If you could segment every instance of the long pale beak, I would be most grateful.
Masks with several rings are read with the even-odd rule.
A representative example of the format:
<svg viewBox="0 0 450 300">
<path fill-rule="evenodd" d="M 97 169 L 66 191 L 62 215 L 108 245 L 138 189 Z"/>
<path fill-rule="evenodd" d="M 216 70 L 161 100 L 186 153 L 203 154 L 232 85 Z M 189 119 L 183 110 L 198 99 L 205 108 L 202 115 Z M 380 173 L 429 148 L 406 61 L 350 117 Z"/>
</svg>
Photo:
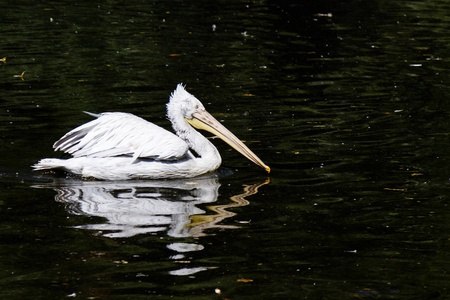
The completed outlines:
<svg viewBox="0 0 450 300">
<path fill-rule="evenodd" d="M 270 172 L 270 167 L 266 165 L 244 144 L 232 133 L 227 129 L 205 110 L 201 110 L 192 114 L 192 119 L 185 118 L 189 124 L 198 129 L 202 129 L 210 132 L 215 135 L 219 137 L 237 151 L 250 160 L 263 168 L 268 172 Z"/>
</svg>

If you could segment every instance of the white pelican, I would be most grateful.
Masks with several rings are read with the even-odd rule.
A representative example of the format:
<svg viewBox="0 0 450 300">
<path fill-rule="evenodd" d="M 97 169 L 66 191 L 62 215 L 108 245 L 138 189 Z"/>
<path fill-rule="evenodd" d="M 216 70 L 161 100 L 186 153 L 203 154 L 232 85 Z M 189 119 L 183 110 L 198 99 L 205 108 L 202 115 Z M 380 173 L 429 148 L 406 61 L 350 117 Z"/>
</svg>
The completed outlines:
<svg viewBox="0 0 450 300">
<path fill-rule="evenodd" d="M 132 114 L 117 112 L 108 112 L 95 115 L 96 119 L 77 127 L 66 134 L 54 144 L 52 148 L 71 154 L 72 158 L 66 159 L 46 158 L 33 165 L 34 170 L 61 169 L 85 177 L 92 177 L 105 180 L 121 180 L 137 178 L 186 178 L 193 177 L 216 170 L 221 165 L 221 158 L 218 151 L 211 142 L 193 128 L 204 129 L 218 136 L 236 150 L 253 162 L 270 172 L 270 168 L 266 165 L 246 146 L 234 135 L 205 110 L 201 102 L 195 97 L 186 91 L 182 84 L 178 84 L 177 88 L 173 92 L 167 105 L 167 115 L 177 135 Z"/>
</svg>

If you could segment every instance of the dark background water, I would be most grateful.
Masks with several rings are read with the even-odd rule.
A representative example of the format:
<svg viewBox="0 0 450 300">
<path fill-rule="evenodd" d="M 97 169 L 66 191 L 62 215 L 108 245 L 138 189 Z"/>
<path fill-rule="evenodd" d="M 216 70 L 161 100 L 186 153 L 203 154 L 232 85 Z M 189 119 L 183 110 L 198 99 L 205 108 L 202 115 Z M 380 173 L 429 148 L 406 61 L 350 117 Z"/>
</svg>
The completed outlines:
<svg viewBox="0 0 450 300">
<path fill-rule="evenodd" d="M 25 0 L 2 4 L 0 11 L 0 58 L 6 57 L 6 62 L 0 62 L 0 216 L 0 299 L 137 299 L 141 298 L 218 299 L 432 299 L 449 298 L 450 264 L 449 154 L 450 4 L 446 1 L 114 1 L 93 2 L 59 1 L 46 2 Z M 220 175 L 185 181 L 83 182 L 78 180 L 37 176 L 29 169 L 39 158 L 57 156 L 50 146 L 65 132 L 91 119 L 81 112 L 124 111 L 134 113 L 168 129 L 164 105 L 178 82 L 183 82 L 214 116 L 252 148 L 273 169 L 269 181 L 265 173 L 219 141 L 214 142 L 224 156 Z"/>
</svg>

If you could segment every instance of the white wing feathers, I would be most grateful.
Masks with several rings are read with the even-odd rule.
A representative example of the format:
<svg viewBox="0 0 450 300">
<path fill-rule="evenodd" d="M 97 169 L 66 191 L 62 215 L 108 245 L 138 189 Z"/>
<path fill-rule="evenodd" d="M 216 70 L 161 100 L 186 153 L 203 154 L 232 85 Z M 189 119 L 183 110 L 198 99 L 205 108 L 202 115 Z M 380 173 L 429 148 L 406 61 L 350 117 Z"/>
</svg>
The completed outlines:
<svg viewBox="0 0 450 300">
<path fill-rule="evenodd" d="M 88 113 L 98 118 L 74 129 L 66 134 L 52 146 L 57 150 L 60 150 L 78 157 L 84 156 L 95 157 L 131 156 L 135 159 L 140 158 L 149 158 L 157 160 L 175 160 L 183 158 L 188 152 L 188 145 L 180 138 L 174 134 L 158 126 L 132 114 L 124 113 L 104 113 L 97 115 Z"/>
</svg>

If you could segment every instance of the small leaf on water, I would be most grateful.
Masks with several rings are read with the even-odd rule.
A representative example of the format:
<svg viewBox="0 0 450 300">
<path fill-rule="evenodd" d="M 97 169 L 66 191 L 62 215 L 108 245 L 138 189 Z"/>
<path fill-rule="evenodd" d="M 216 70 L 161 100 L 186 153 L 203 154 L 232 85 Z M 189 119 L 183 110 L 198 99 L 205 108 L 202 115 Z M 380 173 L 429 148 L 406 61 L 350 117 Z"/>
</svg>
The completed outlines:
<svg viewBox="0 0 450 300">
<path fill-rule="evenodd" d="M 253 282 L 253 279 L 249 279 L 241 278 L 242 279 L 237 279 L 237 282 L 242 282 L 246 283 Z"/>
</svg>

